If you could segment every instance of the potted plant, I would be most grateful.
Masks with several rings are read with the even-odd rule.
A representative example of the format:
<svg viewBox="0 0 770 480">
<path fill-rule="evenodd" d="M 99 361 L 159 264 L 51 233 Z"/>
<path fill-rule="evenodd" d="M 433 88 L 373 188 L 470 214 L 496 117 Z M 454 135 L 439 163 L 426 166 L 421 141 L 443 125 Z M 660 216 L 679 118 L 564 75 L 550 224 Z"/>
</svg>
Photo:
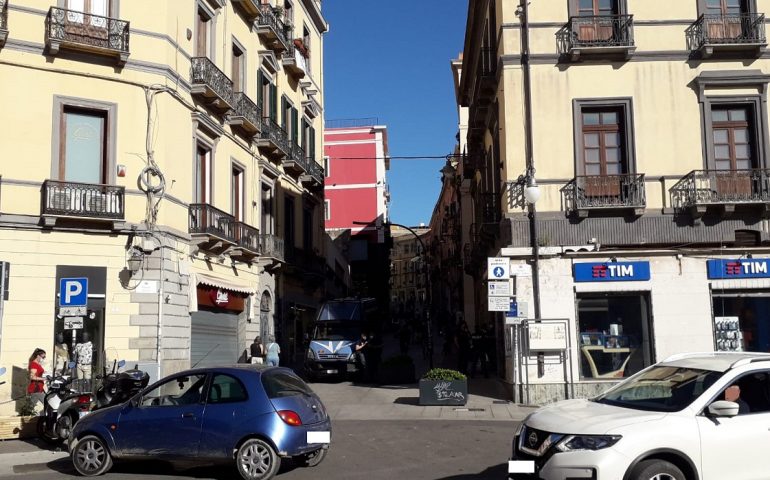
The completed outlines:
<svg viewBox="0 0 770 480">
<path fill-rule="evenodd" d="M 426 373 L 419 381 L 419 405 L 442 405 L 461 406 L 466 404 L 468 395 L 467 390 L 467 377 L 459 371 L 448 369 L 434 368 Z"/>
</svg>

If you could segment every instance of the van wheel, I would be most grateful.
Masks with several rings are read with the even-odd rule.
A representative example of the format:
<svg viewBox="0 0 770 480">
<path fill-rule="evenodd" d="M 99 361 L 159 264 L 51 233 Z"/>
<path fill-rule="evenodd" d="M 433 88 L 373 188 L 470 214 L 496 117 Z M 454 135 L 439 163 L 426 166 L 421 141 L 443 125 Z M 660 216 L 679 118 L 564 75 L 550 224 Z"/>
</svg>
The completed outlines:
<svg viewBox="0 0 770 480">
<path fill-rule="evenodd" d="M 302 465 L 306 467 L 314 467 L 320 464 L 324 460 L 328 453 L 328 448 L 322 448 L 313 452 L 303 455 L 300 457 Z"/>
<path fill-rule="evenodd" d="M 687 480 L 682 471 L 675 465 L 669 462 L 662 460 L 651 459 L 640 462 L 632 471 L 630 476 L 631 480 Z"/>
<path fill-rule="evenodd" d="M 236 465 L 239 473 L 244 480 L 267 480 L 273 478 L 277 472 L 280 466 L 280 459 L 272 446 L 263 440 L 255 438 L 253 438 L 244 442 L 238 450 L 236 456 Z"/>
<path fill-rule="evenodd" d="M 79 440 L 77 444 L 71 452 L 71 459 L 76 470 L 83 476 L 96 476 L 104 474 L 112 467 L 113 463 L 110 453 L 106 445 L 102 439 L 93 435 L 88 435 Z"/>
</svg>

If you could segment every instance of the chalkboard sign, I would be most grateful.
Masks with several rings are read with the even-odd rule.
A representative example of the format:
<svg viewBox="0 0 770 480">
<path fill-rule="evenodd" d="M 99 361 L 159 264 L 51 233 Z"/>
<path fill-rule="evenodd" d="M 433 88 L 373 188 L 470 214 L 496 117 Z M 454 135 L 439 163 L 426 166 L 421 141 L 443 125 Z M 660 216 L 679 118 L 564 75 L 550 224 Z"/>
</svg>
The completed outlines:
<svg viewBox="0 0 770 480">
<path fill-rule="evenodd" d="M 419 391 L 420 395 L 419 400 L 419 405 L 441 405 L 458 406 L 465 405 L 468 397 L 467 388 L 467 380 L 431 380 L 421 379 L 419 383 Z"/>
</svg>

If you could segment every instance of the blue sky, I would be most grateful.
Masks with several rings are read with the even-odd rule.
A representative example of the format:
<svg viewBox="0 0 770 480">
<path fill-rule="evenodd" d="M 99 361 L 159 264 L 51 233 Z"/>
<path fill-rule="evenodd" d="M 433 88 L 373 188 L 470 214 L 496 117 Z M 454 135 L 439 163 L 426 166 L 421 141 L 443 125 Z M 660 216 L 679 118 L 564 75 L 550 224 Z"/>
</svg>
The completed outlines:
<svg viewBox="0 0 770 480">
<path fill-rule="evenodd" d="M 467 0 L 413 0 L 405 2 L 391 2 L 379 0 L 325 0 L 321 6 L 331 29 L 325 36 L 325 114 L 327 120 L 350 118 L 377 117 L 380 123 L 388 126 L 390 156 L 441 155 L 452 153 L 457 131 L 457 116 L 450 62 L 462 49 L 467 11 Z M 394 160 L 388 175 L 391 193 L 391 221 L 415 226 L 421 222 L 428 223 L 440 188 L 440 170 L 444 160 Z"/>
</svg>

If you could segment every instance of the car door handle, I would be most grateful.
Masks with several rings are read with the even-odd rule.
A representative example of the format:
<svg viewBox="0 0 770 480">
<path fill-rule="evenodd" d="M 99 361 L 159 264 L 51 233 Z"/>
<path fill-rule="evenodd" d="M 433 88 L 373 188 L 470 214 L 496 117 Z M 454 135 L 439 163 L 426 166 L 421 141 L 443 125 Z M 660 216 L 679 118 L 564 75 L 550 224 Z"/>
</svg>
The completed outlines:
<svg viewBox="0 0 770 480">
<path fill-rule="evenodd" d="M 194 418 L 194 414 L 192 413 L 184 413 L 183 415 L 182 413 L 182 418 Z"/>
</svg>

